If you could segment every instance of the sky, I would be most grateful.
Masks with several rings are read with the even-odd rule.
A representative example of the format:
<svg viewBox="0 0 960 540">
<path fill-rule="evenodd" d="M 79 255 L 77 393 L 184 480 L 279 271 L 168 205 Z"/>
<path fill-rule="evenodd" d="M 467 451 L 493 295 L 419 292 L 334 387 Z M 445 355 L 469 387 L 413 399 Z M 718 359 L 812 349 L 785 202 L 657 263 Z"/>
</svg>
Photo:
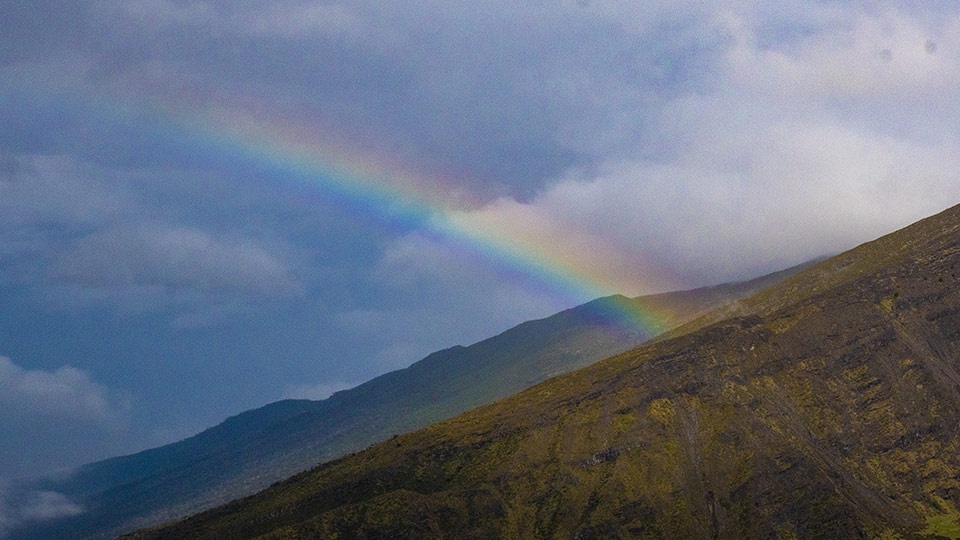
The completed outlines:
<svg viewBox="0 0 960 540">
<path fill-rule="evenodd" d="M 610 293 L 638 295 L 749 278 L 857 245 L 960 202 L 960 11 L 953 2 L 559 1 L 109 0 L 71 1 L 0 2 L 0 480 L 51 472 L 181 439 L 237 413 L 284 398 L 320 399 L 455 344 L 468 345 L 522 323 Z"/>
</svg>

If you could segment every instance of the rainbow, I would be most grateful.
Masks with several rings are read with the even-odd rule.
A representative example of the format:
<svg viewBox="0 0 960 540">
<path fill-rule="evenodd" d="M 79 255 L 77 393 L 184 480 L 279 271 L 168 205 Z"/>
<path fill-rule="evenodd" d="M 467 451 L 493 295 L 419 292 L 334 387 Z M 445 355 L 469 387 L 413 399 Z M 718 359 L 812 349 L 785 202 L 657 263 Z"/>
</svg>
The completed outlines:
<svg viewBox="0 0 960 540">
<path fill-rule="evenodd" d="M 376 218 L 426 231 L 433 237 L 463 253 L 491 262 L 504 269 L 527 277 L 578 304 L 617 293 L 612 282 L 578 264 L 576 257 L 494 229 L 481 227 L 456 217 L 456 205 L 472 202 L 471 194 L 458 191 L 449 171 L 426 175 L 396 162 L 361 154 L 333 138 L 323 138 L 315 128 L 289 119 L 251 115 L 242 108 L 213 110 L 199 115 L 174 101 L 145 103 L 135 99 L 100 98 L 91 100 L 65 99 L 58 95 L 55 106 L 83 109 L 81 114 L 97 116 L 101 121 L 129 125 L 147 118 L 158 136 L 180 141 L 176 148 L 203 155 L 215 154 L 218 160 L 241 161 L 260 169 L 285 173 L 303 183 L 301 187 L 338 200 Z M 658 333 L 666 327 L 667 315 L 631 302 L 613 301 L 604 304 L 613 312 L 608 314 L 645 333 Z"/>
</svg>

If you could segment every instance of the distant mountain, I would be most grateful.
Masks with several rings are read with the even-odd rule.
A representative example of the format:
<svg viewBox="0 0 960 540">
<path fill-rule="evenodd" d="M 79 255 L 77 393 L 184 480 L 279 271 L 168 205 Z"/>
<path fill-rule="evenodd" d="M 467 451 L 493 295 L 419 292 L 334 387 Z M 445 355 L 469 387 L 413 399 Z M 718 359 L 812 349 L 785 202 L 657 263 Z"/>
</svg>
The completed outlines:
<svg viewBox="0 0 960 540">
<path fill-rule="evenodd" d="M 86 465 L 67 479 L 47 480 L 26 488 L 63 493 L 86 510 L 78 515 L 45 522 L 32 522 L 14 533 L 16 538 L 76 538 L 103 537 L 183 516 L 261 490 L 272 483 L 323 462 L 516 393 L 546 379 L 576 369 L 636 346 L 661 332 L 786 278 L 808 265 L 803 265 L 750 281 L 628 299 L 622 296 L 606 297 L 543 319 L 524 323 L 496 336 L 467 347 L 460 346 L 436 352 L 407 368 L 384 375 L 322 401 L 287 400 L 241 414 L 184 441 L 131 455 Z M 655 314 L 656 325 L 645 328 L 625 323 L 624 313 Z"/>
<path fill-rule="evenodd" d="M 960 210 L 959 206 L 818 264 L 739 303 L 733 317 L 713 322 L 715 314 L 690 324 L 694 331 L 652 343 L 532 387 L 517 395 L 317 467 L 252 496 L 159 529 L 138 532 L 129 538 L 510 538 L 960 538 Z"/>
</svg>

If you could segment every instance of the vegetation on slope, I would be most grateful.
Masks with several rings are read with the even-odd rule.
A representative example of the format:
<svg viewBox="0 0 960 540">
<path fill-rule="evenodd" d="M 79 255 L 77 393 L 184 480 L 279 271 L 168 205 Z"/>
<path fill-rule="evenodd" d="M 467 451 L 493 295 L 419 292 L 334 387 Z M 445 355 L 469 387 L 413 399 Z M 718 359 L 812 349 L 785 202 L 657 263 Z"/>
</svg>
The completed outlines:
<svg viewBox="0 0 960 540">
<path fill-rule="evenodd" d="M 960 529 L 960 287 L 960 205 L 909 228 L 825 262 L 745 302 L 755 313 L 711 324 L 695 332 L 642 347 L 538 385 L 515 396 L 321 466 L 276 485 L 262 493 L 166 527 L 134 534 L 134 538 L 225 537 L 302 538 L 568 537 L 573 538 L 894 538 L 955 537 Z"/>
<path fill-rule="evenodd" d="M 772 284 L 798 271 L 799 267 L 746 282 L 630 299 L 620 296 L 601 299 L 541 320 L 526 322 L 497 336 L 468 347 L 455 347 L 433 354 L 405 369 L 387 374 L 321 402 L 283 401 L 236 416 L 186 441 L 82 467 L 72 478 L 45 483 L 42 489 L 62 492 L 80 501 L 87 511 L 79 515 L 32 525 L 17 532 L 23 538 L 79 538 L 104 536 L 173 519 L 258 491 L 276 481 L 327 460 L 513 394 L 550 377 L 579 368 L 628 349 L 653 336 L 654 332 L 681 324 L 706 311 Z M 661 329 L 646 329 L 624 325 L 619 313 L 632 310 L 657 313 L 662 323 Z"/>
<path fill-rule="evenodd" d="M 667 339 L 688 333 L 728 318 L 755 314 L 768 315 L 781 307 L 793 304 L 816 294 L 829 290 L 910 258 L 916 258 L 926 251 L 938 249 L 937 243 L 949 238 L 951 226 L 943 224 L 949 219 L 954 209 L 948 209 L 942 213 L 925 219 L 848 251 L 813 264 L 803 272 L 794 272 L 756 294 L 743 297 L 677 326 L 662 335 L 658 339 Z"/>
</svg>

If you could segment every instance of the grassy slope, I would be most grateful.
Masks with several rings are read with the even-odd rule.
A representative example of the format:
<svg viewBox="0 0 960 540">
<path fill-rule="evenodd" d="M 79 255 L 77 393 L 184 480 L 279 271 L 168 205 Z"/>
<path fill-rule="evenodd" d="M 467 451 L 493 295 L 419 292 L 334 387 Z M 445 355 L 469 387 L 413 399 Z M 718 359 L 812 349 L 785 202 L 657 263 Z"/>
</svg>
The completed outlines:
<svg viewBox="0 0 960 540">
<path fill-rule="evenodd" d="M 960 527 L 960 213 L 960 205 L 896 233 L 826 261 L 743 302 L 738 317 L 712 324 L 699 322 L 695 332 L 645 346 L 538 385 L 518 395 L 318 467 L 255 495 L 162 529 L 137 533 L 136 538 L 207 537 L 408 537 L 604 537 L 756 538 L 955 537 Z"/>
<path fill-rule="evenodd" d="M 96 536 L 158 523 L 207 508 L 261 490 L 273 482 L 327 460 L 513 394 L 550 377 L 591 364 L 636 345 L 654 335 L 648 330 L 624 327 L 614 313 L 626 307 L 659 314 L 665 329 L 681 324 L 717 306 L 756 291 L 799 271 L 799 267 L 746 282 L 630 299 L 618 296 L 601 299 L 541 320 L 528 322 L 469 347 L 456 347 L 433 354 L 405 369 L 387 374 L 321 402 L 283 401 L 232 417 L 220 425 L 184 441 L 137 454 L 88 465 L 70 479 L 42 486 L 82 500 L 86 513 L 20 530 L 19 537 L 60 538 Z"/>
</svg>

